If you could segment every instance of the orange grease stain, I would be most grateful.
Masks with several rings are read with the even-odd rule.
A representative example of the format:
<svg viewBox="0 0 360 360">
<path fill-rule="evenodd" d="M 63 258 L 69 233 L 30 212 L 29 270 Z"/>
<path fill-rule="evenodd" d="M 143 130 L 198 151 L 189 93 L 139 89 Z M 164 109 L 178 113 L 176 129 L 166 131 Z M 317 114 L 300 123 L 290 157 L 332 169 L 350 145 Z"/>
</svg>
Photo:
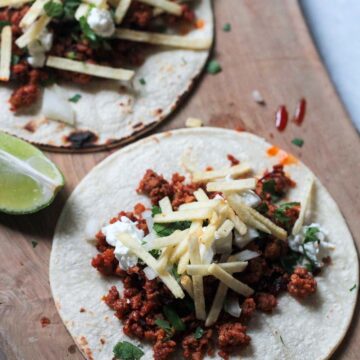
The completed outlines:
<svg viewBox="0 0 360 360">
<path fill-rule="evenodd" d="M 202 19 L 198 19 L 195 24 L 195 27 L 198 29 L 202 29 L 205 25 L 205 21 Z"/>
<path fill-rule="evenodd" d="M 285 166 L 288 165 L 293 165 L 298 163 L 298 161 L 294 156 L 290 154 L 287 154 L 280 160 L 280 164 Z"/>
<path fill-rule="evenodd" d="M 271 157 L 275 156 L 279 153 L 280 149 L 278 147 L 274 146 L 273 146 L 269 148 L 268 147 L 267 152 L 268 156 L 272 156 Z"/>
</svg>

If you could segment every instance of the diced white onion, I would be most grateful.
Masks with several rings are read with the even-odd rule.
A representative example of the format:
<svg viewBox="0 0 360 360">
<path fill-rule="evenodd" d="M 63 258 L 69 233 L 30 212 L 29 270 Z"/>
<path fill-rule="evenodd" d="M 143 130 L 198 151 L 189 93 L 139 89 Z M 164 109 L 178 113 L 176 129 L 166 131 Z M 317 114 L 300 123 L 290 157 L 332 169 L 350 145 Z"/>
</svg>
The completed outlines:
<svg viewBox="0 0 360 360">
<path fill-rule="evenodd" d="M 216 239 L 214 243 L 215 245 L 215 252 L 218 254 L 222 254 L 231 253 L 232 247 L 232 241 L 233 235 L 231 231 L 225 238 Z"/>
<path fill-rule="evenodd" d="M 258 237 L 259 236 L 259 232 L 256 229 L 248 227 L 246 234 L 242 236 L 236 230 L 235 233 L 234 242 L 237 247 L 242 248 L 244 247 L 254 239 Z"/>
<path fill-rule="evenodd" d="M 247 261 L 251 260 L 260 256 L 261 255 L 257 252 L 250 250 L 244 250 L 234 255 L 237 261 Z"/>
<path fill-rule="evenodd" d="M 204 244 L 200 244 L 199 249 L 201 260 L 203 264 L 210 264 L 212 261 L 215 254 L 215 252 L 213 248 L 211 247 L 207 248 Z"/>
<path fill-rule="evenodd" d="M 237 296 L 228 296 L 225 301 L 224 304 L 224 311 L 228 313 L 232 316 L 238 318 L 240 317 L 242 309 L 241 308 L 239 304 L 239 300 Z"/>
<path fill-rule="evenodd" d="M 152 280 L 156 278 L 157 276 L 158 278 L 158 275 L 156 271 L 148 266 L 143 269 L 143 270 L 148 280 Z"/>
</svg>

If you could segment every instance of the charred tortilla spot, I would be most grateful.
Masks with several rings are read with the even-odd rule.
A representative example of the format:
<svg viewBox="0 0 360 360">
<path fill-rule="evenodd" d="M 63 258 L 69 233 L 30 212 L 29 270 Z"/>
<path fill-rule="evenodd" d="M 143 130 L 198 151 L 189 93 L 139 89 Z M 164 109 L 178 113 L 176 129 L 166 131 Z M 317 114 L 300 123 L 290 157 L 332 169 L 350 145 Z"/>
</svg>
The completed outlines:
<svg viewBox="0 0 360 360">
<path fill-rule="evenodd" d="M 82 307 L 81 306 L 80 311 L 81 313 L 86 312 L 86 309 Z"/>
<path fill-rule="evenodd" d="M 28 131 L 33 133 L 34 132 L 35 132 L 37 127 L 35 122 L 34 120 L 30 120 L 29 122 L 25 124 L 24 129 Z"/>
<path fill-rule="evenodd" d="M 133 124 L 133 129 L 136 129 L 140 127 L 143 127 L 143 123 L 141 122 L 139 123 L 138 123 L 134 125 Z"/>
<path fill-rule="evenodd" d="M 90 144 L 93 143 L 98 139 L 97 135 L 90 131 L 86 130 L 87 131 L 75 131 L 66 137 L 66 141 L 71 143 L 71 147 L 75 148 L 76 149 L 84 148 L 92 145 Z"/>
<path fill-rule="evenodd" d="M 76 351 L 76 346 L 75 345 L 71 345 L 68 347 L 68 351 L 70 354 L 74 354 Z"/>
<path fill-rule="evenodd" d="M 164 111 L 160 108 L 159 108 L 155 110 L 155 114 L 157 115 L 161 115 L 163 112 Z"/>
<path fill-rule="evenodd" d="M 221 114 L 216 114 L 211 116 L 209 121 L 209 125 L 212 126 L 220 127 L 231 128 L 241 129 L 241 131 L 245 131 L 245 124 L 243 120 L 238 116 L 228 113 L 223 113 L 225 114 L 219 113 Z"/>
<path fill-rule="evenodd" d="M 51 322 L 50 319 L 44 316 L 44 318 L 43 316 L 40 320 L 41 325 L 43 328 L 48 326 Z"/>
<path fill-rule="evenodd" d="M 106 340 L 102 338 L 100 338 L 100 342 L 103 346 L 106 342 Z"/>
</svg>

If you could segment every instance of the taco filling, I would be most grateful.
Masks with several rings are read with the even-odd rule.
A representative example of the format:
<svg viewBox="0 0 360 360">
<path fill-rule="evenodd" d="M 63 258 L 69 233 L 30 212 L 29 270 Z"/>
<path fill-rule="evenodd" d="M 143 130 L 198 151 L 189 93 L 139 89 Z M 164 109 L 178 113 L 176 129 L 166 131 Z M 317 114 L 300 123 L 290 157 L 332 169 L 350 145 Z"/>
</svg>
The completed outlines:
<svg viewBox="0 0 360 360">
<path fill-rule="evenodd" d="M 95 77 L 117 80 L 129 81 L 134 77 L 134 70 L 143 63 L 149 49 L 156 45 L 198 50 L 210 48 L 211 39 L 188 40 L 185 35 L 192 30 L 202 26 L 201 19 L 197 19 L 190 2 L 185 3 L 166 0 L 144 0 L 134 1 L 128 0 L 94 1 L 66 0 L 62 2 L 55 0 L 6 0 L 1 3 L 0 19 L 1 35 L 0 80 L 13 85 L 14 90 L 9 100 L 12 111 L 28 108 L 40 99 L 42 87 L 56 83 L 61 79 L 78 84 L 87 84 Z M 46 94 L 46 100 L 51 102 L 51 97 L 59 98 L 59 90 L 54 88 Z M 63 121 L 72 123 L 71 116 L 65 115 Z M 77 102 L 75 98 L 69 101 Z"/>
<path fill-rule="evenodd" d="M 309 222 L 305 224 L 306 214 L 314 179 L 309 178 L 302 198 L 295 202 L 286 201 L 290 189 L 296 187 L 296 181 L 286 174 L 282 165 L 276 165 L 259 176 L 252 173 L 252 166 L 238 161 L 233 155 L 229 155 L 230 167 L 219 169 L 209 167 L 204 171 L 192 171 L 189 177 L 174 173 L 170 181 L 149 168 L 136 189 L 139 194 L 146 195 L 151 200 L 152 208 L 147 208 L 141 203 L 135 204 L 133 211 L 122 211 L 96 234 L 96 246 L 99 253 L 92 260 L 92 264 L 102 275 L 117 277 L 123 282 L 124 292 L 120 291 L 113 285 L 103 299 L 123 325 L 123 332 L 129 337 L 152 343 L 154 360 L 166 359 L 180 349 L 185 359 L 201 359 L 207 354 L 212 355 L 218 348 L 218 355 L 226 359 L 233 353 L 248 345 L 251 339 L 246 330 L 254 312 L 270 313 L 277 307 L 279 294 L 287 292 L 300 301 L 314 294 L 318 286 L 315 278 L 331 260 L 329 255 L 334 246 L 326 240 L 327 232 L 320 224 Z M 121 352 L 121 346 L 132 346 L 126 342 L 116 345 L 114 353 Z"/>
</svg>

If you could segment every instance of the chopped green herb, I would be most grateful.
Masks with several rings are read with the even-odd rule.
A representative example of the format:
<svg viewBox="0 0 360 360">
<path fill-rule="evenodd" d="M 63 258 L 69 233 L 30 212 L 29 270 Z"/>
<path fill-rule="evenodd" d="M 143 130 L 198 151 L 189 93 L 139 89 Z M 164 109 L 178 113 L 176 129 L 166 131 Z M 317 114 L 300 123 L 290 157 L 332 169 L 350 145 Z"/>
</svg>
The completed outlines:
<svg viewBox="0 0 360 360">
<path fill-rule="evenodd" d="M 85 37 L 92 42 L 95 43 L 99 41 L 99 39 L 98 37 L 93 30 L 92 30 L 87 22 L 87 21 L 86 17 L 82 16 L 83 17 L 80 17 L 79 21 L 81 29 Z"/>
<path fill-rule="evenodd" d="M 212 61 L 211 59 L 207 65 L 206 69 L 208 73 L 214 75 L 222 71 L 222 68 L 218 61 L 213 59 Z"/>
<path fill-rule="evenodd" d="M 223 30 L 225 32 L 230 32 L 231 30 L 231 24 L 230 23 L 226 23 L 225 25 L 224 23 Z"/>
<path fill-rule="evenodd" d="M 38 242 L 34 240 L 32 240 L 31 243 L 33 248 L 35 248 L 38 244 Z"/>
<path fill-rule="evenodd" d="M 263 192 L 270 194 L 273 202 L 277 202 L 281 197 L 276 191 L 275 186 L 276 184 L 274 179 L 271 179 L 264 182 L 263 183 Z"/>
<path fill-rule="evenodd" d="M 285 344 L 281 335 L 280 336 L 280 341 L 281 341 L 284 346 Z"/>
<path fill-rule="evenodd" d="M 304 257 L 309 263 L 305 264 L 306 269 L 310 272 L 313 272 L 317 267 L 313 260 L 308 256 L 306 249 L 303 243 L 301 246 L 303 251 Z"/>
<path fill-rule="evenodd" d="M 43 6 L 45 12 L 49 17 L 58 18 L 62 16 L 64 12 L 63 4 L 61 3 L 55 2 L 52 0 L 51 0 L 45 4 L 44 7 Z"/>
<path fill-rule="evenodd" d="M 204 333 L 204 331 L 201 327 L 197 327 L 194 334 L 195 339 L 200 340 Z"/>
<path fill-rule="evenodd" d="M 73 51 L 69 51 L 67 52 L 66 52 L 65 56 L 70 59 L 73 60 L 77 59 L 76 58 L 76 53 Z"/>
<path fill-rule="evenodd" d="M 319 238 L 315 235 L 320 231 L 318 227 L 310 227 L 306 230 L 305 234 L 304 245 L 305 243 L 314 242 L 319 242 Z"/>
<path fill-rule="evenodd" d="M 144 78 L 140 78 L 139 81 L 141 85 L 146 85 L 146 82 Z"/>
<path fill-rule="evenodd" d="M 148 252 L 156 259 L 158 259 L 160 257 L 161 251 L 158 249 L 153 249 Z"/>
<path fill-rule="evenodd" d="M 263 202 L 257 206 L 256 209 L 256 210 L 262 214 L 266 214 L 267 213 L 269 209 L 267 204 L 264 202 Z"/>
<path fill-rule="evenodd" d="M 296 145 L 294 146 L 302 147 L 304 143 L 304 140 L 300 138 L 295 138 L 292 140 L 292 144 Z"/>
<path fill-rule="evenodd" d="M 175 265 L 173 265 L 170 271 L 170 272 L 178 282 L 180 280 L 180 276 L 178 272 L 177 271 L 177 266 Z"/>
<path fill-rule="evenodd" d="M 63 1 L 64 11 L 64 17 L 67 19 L 74 19 L 74 17 L 75 13 L 81 2 L 81 0 L 65 0 Z"/>
<path fill-rule="evenodd" d="M 82 96 L 79 94 L 75 94 L 75 95 L 68 99 L 68 101 L 75 103 L 76 103 L 80 100 Z"/>
<path fill-rule="evenodd" d="M 356 289 L 357 285 L 355 284 L 348 290 L 351 292 L 355 289 Z"/>
<path fill-rule="evenodd" d="M 118 342 L 113 349 L 113 352 L 116 359 L 123 360 L 139 360 L 144 354 L 144 352 L 138 347 L 126 341 L 122 341 L 124 342 Z"/>
<path fill-rule="evenodd" d="M 161 208 L 158 206 L 154 205 L 151 210 L 152 211 L 152 215 L 153 217 L 158 214 L 161 214 Z"/>
<path fill-rule="evenodd" d="M 282 257 L 280 261 L 282 266 L 285 270 L 286 272 L 290 274 L 293 273 L 294 269 L 299 262 L 301 261 L 302 257 L 302 255 L 298 253 L 291 251 L 290 252 L 287 256 L 283 257 Z"/>
<path fill-rule="evenodd" d="M 172 328 L 169 322 L 165 320 L 161 319 L 156 319 L 155 322 L 156 325 L 164 330 L 168 335 L 172 334 Z"/>
<path fill-rule="evenodd" d="M 285 225 L 289 225 L 291 218 L 286 215 L 286 210 L 296 206 L 300 206 L 300 203 L 298 202 L 290 202 L 286 203 L 283 203 L 279 205 L 279 206 L 274 213 L 274 217 L 276 221 Z"/>
<path fill-rule="evenodd" d="M 2 28 L 6 26 L 11 25 L 11 22 L 9 21 L 4 20 L 0 20 L 0 30 L 2 30 Z"/>
<path fill-rule="evenodd" d="M 20 60 L 20 56 L 15 54 L 12 54 L 11 59 L 11 65 L 15 65 L 19 63 Z"/>
<path fill-rule="evenodd" d="M 183 331 L 186 329 L 185 324 L 184 324 L 179 316 L 174 309 L 170 306 L 164 306 L 163 309 L 164 314 L 176 331 Z"/>
</svg>

